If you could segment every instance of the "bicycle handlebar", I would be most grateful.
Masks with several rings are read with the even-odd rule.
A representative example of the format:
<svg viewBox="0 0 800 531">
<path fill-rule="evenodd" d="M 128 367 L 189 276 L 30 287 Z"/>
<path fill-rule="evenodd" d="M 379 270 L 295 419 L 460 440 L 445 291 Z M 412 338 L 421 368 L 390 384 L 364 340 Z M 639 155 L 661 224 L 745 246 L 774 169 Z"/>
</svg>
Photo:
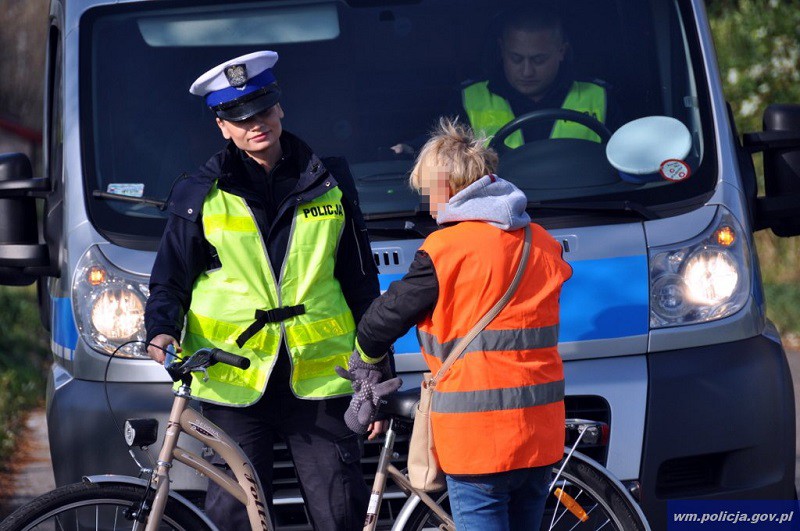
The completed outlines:
<svg viewBox="0 0 800 531">
<path fill-rule="evenodd" d="M 181 380 L 188 385 L 191 381 L 191 372 L 204 372 L 209 367 L 217 363 L 221 363 L 242 369 L 248 369 L 251 361 L 247 358 L 227 352 L 217 348 L 201 348 L 189 357 L 185 359 L 171 363 L 166 363 L 165 367 L 171 378 L 175 381 Z"/>
<path fill-rule="evenodd" d="M 250 364 L 250 359 L 224 351 L 217 348 L 211 349 L 211 357 L 214 361 L 236 367 L 243 370 L 249 368 Z"/>
</svg>

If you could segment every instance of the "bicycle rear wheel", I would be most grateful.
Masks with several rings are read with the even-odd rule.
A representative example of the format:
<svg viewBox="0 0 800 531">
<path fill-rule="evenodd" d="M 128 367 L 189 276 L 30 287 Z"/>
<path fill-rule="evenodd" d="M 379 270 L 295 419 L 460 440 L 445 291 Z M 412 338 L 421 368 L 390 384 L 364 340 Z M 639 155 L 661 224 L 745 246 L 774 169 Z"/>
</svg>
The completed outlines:
<svg viewBox="0 0 800 531">
<path fill-rule="evenodd" d="M 136 523 L 127 515 L 128 509 L 138 504 L 144 495 L 145 487 L 137 485 L 100 483 L 76 483 L 56 489 L 37 498 L 13 513 L 0 524 L 0 531 L 118 531 L 134 529 Z M 183 505 L 170 499 L 167 504 L 159 531 L 201 531 L 209 529 L 203 520 Z M 144 524 L 139 523 L 139 529 L 144 529 Z"/>
<path fill-rule="evenodd" d="M 562 494 L 560 502 L 552 491 L 546 503 L 545 512 L 540 530 L 557 531 L 574 529 L 591 530 L 643 531 L 649 529 L 638 513 L 631 498 L 614 482 L 609 478 L 603 468 L 573 457 L 566 465 L 555 487 L 574 500 L 577 506 L 570 503 L 568 498 Z M 420 502 L 411 514 L 406 523 L 401 529 L 405 531 L 418 531 L 437 530 L 441 522 L 427 506 Z M 450 511 L 447 491 L 433 496 L 445 510 Z M 560 466 L 560 462 L 554 465 L 554 475 Z M 585 512 L 585 520 L 580 520 L 581 510 Z M 572 505 L 571 511 L 566 505 Z"/>
</svg>

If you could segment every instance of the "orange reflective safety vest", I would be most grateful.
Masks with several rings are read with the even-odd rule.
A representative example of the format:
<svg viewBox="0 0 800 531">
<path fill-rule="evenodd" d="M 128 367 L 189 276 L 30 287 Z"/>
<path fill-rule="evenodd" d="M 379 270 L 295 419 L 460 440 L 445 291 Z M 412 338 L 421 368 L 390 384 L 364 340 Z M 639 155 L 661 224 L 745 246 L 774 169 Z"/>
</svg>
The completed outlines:
<svg viewBox="0 0 800 531">
<path fill-rule="evenodd" d="M 531 254 L 519 287 L 509 302 L 467 348 L 462 356 L 438 382 L 432 399 L 431 427 L 441 468 L 448 474 L 484 474 L 552 464 L 562 457 L 565 439 L 564 380 L 562 363 L 558 352 L 559 298 L 562 284 L 571 276 L 571 268 L 561 257 L 561 246 L 540 226 L 531 223 L 532 235 Z M 439 296 L 434 309 L 417 327 L 423 354 L 432 372 L 436 372 L 452 349 L 504 294 L 511 282 L 521 258 L 524 230 L 508 232 L 483 222 L 465 221 L 438 231 L 429 236 L 421 247 L 432 259 L 439 285 Z"/>
</svg>

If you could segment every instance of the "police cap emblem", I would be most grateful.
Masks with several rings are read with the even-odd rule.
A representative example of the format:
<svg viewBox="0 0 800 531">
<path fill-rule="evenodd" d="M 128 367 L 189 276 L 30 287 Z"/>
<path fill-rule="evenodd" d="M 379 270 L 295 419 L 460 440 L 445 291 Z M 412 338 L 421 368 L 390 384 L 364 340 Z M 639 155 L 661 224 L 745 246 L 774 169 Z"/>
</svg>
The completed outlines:
<svg viewBox="0 0 800 531">
<path fill-rule="evenodd" d="M 234 64 L 236 65 L 231 65 L 225 68 L 224 72 L 229 84 L 233 87 L 241 87 L 245 85 L 248 78 L 246 64 Z"/>
</svg>

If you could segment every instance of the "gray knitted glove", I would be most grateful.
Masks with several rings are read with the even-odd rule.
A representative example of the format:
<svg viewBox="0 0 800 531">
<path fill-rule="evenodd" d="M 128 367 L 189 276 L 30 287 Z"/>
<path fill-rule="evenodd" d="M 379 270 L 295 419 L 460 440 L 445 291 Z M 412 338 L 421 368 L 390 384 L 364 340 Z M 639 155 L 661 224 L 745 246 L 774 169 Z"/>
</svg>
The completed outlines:
<svg viewBox="0 0 800 531">
<path fill-rule="evenodd" d="M 365 434 L 370 424 L 375 420 L 382 398 L 396 391 L 402 385 L 402 380 L 398 377 L 391 378 L 392 374 L 388 356 L 375 364 L 370 364 L 363 361 L 358 351 L 354 351 L 348 363 L 348 370 L 337 366 L 335 369 L 338 375 L 351 381 L 354 391 L 353 397 L 344 417 L 347 426 L 354 432 L 360 434 Z"/>
</svg>

